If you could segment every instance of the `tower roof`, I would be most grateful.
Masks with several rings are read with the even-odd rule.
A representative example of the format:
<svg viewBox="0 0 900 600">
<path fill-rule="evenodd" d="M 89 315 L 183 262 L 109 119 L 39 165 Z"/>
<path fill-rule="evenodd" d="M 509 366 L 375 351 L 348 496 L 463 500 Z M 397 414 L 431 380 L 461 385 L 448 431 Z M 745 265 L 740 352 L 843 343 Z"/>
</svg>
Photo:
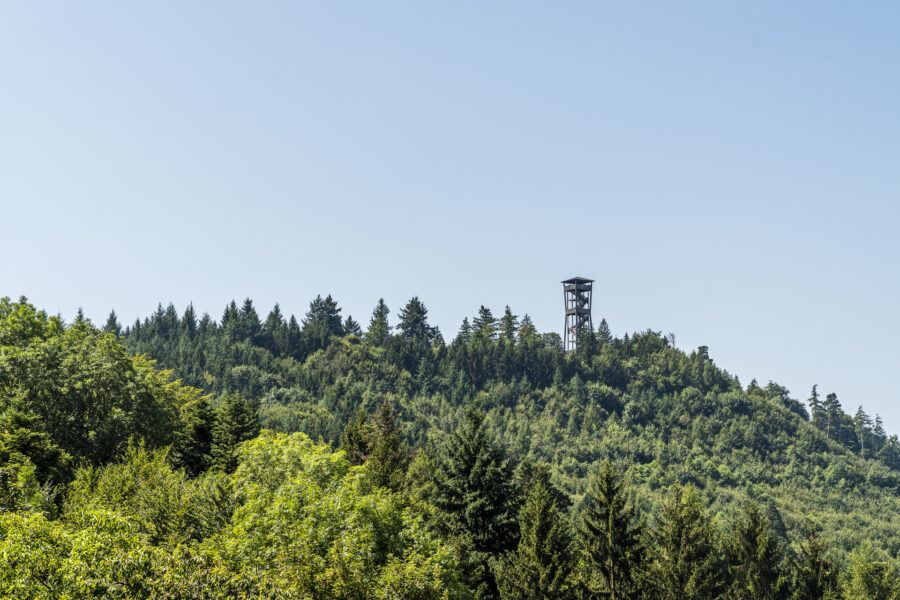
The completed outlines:
<svg viewBox="0 0 900 600">
<path fill-rule="evenodd" d="M 591 284 L 594 280 L 582 277 L 574 277 L 569 279 L 561 281 L 565 284 L 568 283 L 586 283 L 590 282 Z"/>
</svg>

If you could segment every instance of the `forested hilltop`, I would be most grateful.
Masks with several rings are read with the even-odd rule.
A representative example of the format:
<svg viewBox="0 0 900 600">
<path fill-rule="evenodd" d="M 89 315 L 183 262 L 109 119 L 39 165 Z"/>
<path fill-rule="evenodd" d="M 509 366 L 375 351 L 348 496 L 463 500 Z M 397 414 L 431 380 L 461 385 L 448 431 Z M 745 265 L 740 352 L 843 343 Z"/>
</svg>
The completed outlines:
<svg viewBox="0 0 900 600">
<path fill-rule="evenodd" d="M 576 353 L 564 354 L 558 334 L 539 334 L 527 316 L 517 317 L 508 307 L 498 318 L 484 306 L 448 341 L 428 322 L 425 304 L 413 297 L 391 321 L 389 308 L 379 300 L 365 330 L 328 297 L 317 297 L 301 320 L 283 315 L 277 304 L 263 320 L 250 300 L 228 304 L 220 321 L 169 305 L 123 329 L 113 313 L 101 329 L 80 316 L 69 326 L 21 301 L 0 300 L 0 555 L 0 585 L 4 595 L 40 598 L 696 598 L 898 598 L 900 534 L 900 442 L 860 408 L 850 417 L 833 394 L 812 393 L 804 405 L 775 383 L 742 385 L 712 361 L 706 346 L 687 354 L 653 330 L 614 338 L 607 324 L 582 333 Z"/>
</svg>

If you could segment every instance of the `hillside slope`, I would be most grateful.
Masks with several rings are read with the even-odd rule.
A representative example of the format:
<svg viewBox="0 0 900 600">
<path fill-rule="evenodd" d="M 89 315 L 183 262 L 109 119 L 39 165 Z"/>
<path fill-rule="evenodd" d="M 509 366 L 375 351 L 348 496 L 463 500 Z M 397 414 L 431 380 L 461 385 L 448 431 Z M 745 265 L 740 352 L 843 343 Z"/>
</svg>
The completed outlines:
<svg viewBox="0 0 900 600">
<path fill-rule="evenodd" d="M 445 435 L 457 425 L 465 408 L 475 402 L 486 412 L 488 426 L 505 445 L 512 460 L 550 463 L 555 482 L 573 498 L 573 512 L 578 510 L 589 472 L 604 459 L 613 459 L 636 489 L 639 508 L 648 514 L 671 484 L 695 484 L 723 527 L 750 499 L 764 506 L 778 533 L 793 543 L 812 531 L 841 555 L 866 540 L 897 558 L 900 547 L 900 444 L 861 410 L 851 419 L 832 394 L 822 401 L 815 392 L 809 410 L 777 384 L 743 386 L 715 364 L 704 346 L 689 354 L 673 346 L 666 337 L 650 330 L 614 339 L 604 320 L 597 331 L 584 335 L 578 353 L 563 354 L 556 334 L 538 334 L 526 316 L 519 320 L 509 309 L 498 319 L 484 306 L 448 344 L 438 330 L 429 325 L 425 305 L 415 297 L 400 311 L 396 332 L 389 325 L 387 307 L 379 301 L 365 334 L 352 318 L 342 319 L 335 300 L 318 297 L 302 320 L 284 317 L 277 305 L 263 321 L 250 300 L 227 306 L 221 320 L 160 306 L 152 316 L 123 330 L 112 315 L 105 329 L 119 333 L 132 352 L 149 355 L 189 384 L 216 394 L 240 394 L 257 406 L 262 427 L 289 433 L 299 431 L 336 446 L 345 427 L 361 409 L 371 415 L 385 397 L 398 408 L 409 445 L 422 450 L 417 461 L 424 472 Z"/>
</svg>

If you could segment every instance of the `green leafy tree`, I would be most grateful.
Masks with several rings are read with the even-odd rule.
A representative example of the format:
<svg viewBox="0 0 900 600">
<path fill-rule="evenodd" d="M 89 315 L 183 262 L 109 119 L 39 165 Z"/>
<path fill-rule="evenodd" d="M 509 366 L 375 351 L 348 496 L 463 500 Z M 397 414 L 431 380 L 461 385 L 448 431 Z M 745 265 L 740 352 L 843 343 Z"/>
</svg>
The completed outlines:
<svg viewBox="0 0 900 600">
<path fill-rule="evenodd" d="M 581 516 L 582 524 L 581 537 L 589 565 L 601 574 L 610 600 L 619 600 L 630 597 L 636 586 L 637 576 L 644 560 L 644 549 L 642 539 L 642 529 L 636 517 L 634 507 L 629 503 L 624 484 L 613 466 L 607 460 L 593 478 Z"/>
</svg>

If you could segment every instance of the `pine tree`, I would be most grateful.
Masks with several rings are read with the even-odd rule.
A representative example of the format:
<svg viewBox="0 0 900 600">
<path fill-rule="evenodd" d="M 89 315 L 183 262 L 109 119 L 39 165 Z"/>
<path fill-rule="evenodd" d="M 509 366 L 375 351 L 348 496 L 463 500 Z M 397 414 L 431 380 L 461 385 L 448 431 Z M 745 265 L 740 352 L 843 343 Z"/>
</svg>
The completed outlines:
<svg viewBox="0 0 900 600">
<path fill-rule="evenodd" d="M 365 338 L 367 342 L 375 346 L 382 346 L 386 344 L 390 336 L 390 332 L 391 328 L 388 321 L 389 309 L 385 303 L 383 298 L 379 298 L 378 302 L 373 311 L 369 326 Z"/>
<path fill-rule="evenodd" d="M 800 552 L 793 562 L 792 569 L 792 576 L 793 600 L 838 600 L 840 596 L 840 591 L 837 567 L 827 558 L 825 547 L 814 535 L 810 535 L 800 546 Z"/>
<path fill-rule="evenodd" d="M 370 481 L 378 486 L 397 491 L 401 488 L 407 466 L 409 462 L 409 454 L 403 441 L 401 431 L 396 422 L 393 407 L 389 400 L 384 400 L 376 413 L 372 427 L 372 442 L 366 468 Z"/>
<path fill-rule="evenodd" d="M 594 477 L 586 497 L 586 503 L 581 515 L 582 522 L 581 537 L 589 563 L 602 575 L 610 600 L 628 598 L 635 588 L 636 576 L 643 562 L 644 552 L 641 536 L 641 528 L 636 519 L 634 508 L 629 504 L 624 485 L 614 468 L 607 460 Z"/>
<path fill-rule="evenodd" d="M 528 492 L 518 518 L 520 537 L 517 549 L 504 555 L 500 563 L 497 581 L 501 600 L 562 600 L 573 597 L 572 585 L 574 565 L 573 540 L 565 519 L 556 504 L 555 495 L 546 481 L 539 479 Z"/>
<path fill-rule="evenodd" d="M 871 436 L 872 430 L 872 420 L 865 412 L 860 405 L 853 420 L 855 431 L 860 449 L 860 453 L 862 456 L 866 456 L 867 441 Z"/>
<path fill-rule="evenodd" d="M 650 548 L 651 562 L 649 572 L 650 585 L 658 600 L 714 600 L 721 597 L 723 591 L 722 568 L 712 529 L 696 490 L 692 487 L 682 488 L 676 486 L 662 507 L 652 535 L 652 544 Z"/>
<path fill-rule="evenodd" d="M 111 333 L 118 337 L 122 334 L 121 326 L 118 321 L 117 316 L 114 310 L 111 310 L 107 320 L 103 328 L 103 332 Z"/>
<path fill-rule="evenodd" d="M 754 504 L 746 509 L 743 519 L 736 524 L 728 543 L 728 553 L 731 587 L 728 597 L 734 600 L 787 600 L 789 591 L 787 575 L 780 568 L 782 551 L 766 517 L 762 514 L 758 506 Z"/>
<path fill-rule="evenodd" d="M 822 403 L 819 399 L 819 395 L 817 389 L 817 385 L 813 385 L 810 397 L 807 401 L 810 409 L 811 423 L 818 429 L 824 431 L 826 419 L 825 411 Z"/>
</svg>

